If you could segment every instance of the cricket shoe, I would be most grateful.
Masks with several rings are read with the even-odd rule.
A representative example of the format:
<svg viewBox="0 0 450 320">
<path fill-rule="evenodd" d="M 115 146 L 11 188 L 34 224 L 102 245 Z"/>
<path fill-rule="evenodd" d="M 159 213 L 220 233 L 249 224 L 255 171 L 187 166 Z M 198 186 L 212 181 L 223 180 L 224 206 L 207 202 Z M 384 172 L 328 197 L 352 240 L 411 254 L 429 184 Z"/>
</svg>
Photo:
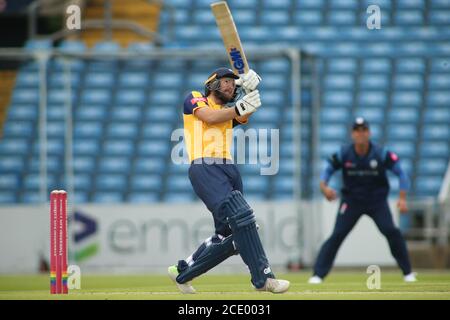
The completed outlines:
<svg viewBox="0 0 450 320">
<path fill-rule="evenodd" d="M 177 277 L 179 273 L 177 267 L 177 266 L 173 265 L 175 266 L 170 266 L 168 269 L 168 274 L 171 279 L 176 285 L 182 294 L 192 294 L 196 293 L 196 291 L 193 287 L 190 282 L 187 282 L 183 284 L 178 283 L 176 280 Z"/>
<path fill-rule="evenodd" d="M 286 280 L 267 278 L 265 285 L 261 288 L 256 288 L 257 291 L 266 291 L 274 293 L 282 293 L 286 292 L 289 288 L 290 284 L 290 282 Z"/>
<path fill-rule="evenodd" d="M 318 277 L 320 276 L 315 275 L 311 277 L 308 281 L 309 284 L 321 284 L 323 282 L 322 278 Z"/>
<path fill-rule="evenodd" d="M 416 282 L 417 280 L 416 275 L 418 275 L 414 272 L 412 272 L 404 276 L 404 281 L 407 282 Z"/>
</svg>

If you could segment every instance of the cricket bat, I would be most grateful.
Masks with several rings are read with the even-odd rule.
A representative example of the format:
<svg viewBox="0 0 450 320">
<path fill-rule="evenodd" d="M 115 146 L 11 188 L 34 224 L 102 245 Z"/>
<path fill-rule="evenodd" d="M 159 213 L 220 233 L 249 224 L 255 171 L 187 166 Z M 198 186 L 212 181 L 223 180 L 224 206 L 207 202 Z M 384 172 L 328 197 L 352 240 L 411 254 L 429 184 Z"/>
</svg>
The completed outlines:
<svg viewBox="0 0 450 320">
<path fill-rule="evenodd" d="M 222 37 L 230 64 L 234 73 L 238 75 L 246 73 L 249 71 L 249 67 L 234 21 L 226 1 L 211 3 L 211 8 Z"/>
</svg>

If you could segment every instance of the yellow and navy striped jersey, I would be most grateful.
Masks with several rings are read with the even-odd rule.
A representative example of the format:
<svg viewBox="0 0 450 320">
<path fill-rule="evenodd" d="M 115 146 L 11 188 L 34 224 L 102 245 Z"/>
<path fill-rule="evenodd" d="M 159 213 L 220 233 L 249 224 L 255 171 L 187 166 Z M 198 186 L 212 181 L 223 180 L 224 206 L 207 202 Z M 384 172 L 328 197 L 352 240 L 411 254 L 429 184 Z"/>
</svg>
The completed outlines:
<svg viewBox="0 0 450 320">
<path fill-rule="evenodd" d="M 184 138 L 190 162 L 200 158 L 211 158 L 232 159 L 231 153 L 232 131 L 233 125 L 241 123 L 236 120 L 231 120 L 216 124 L 210 125 L 202 121 L 195 116 L 195 111 L 200 108 L 207 107 L 217 111 L 225 106 L 217 104 L 210 98 L 206 97 L 201 93 L 197 91 L 192 91 L 186 98 L 184 102 L 183 120 L 184 122 Z"/>
</svg>

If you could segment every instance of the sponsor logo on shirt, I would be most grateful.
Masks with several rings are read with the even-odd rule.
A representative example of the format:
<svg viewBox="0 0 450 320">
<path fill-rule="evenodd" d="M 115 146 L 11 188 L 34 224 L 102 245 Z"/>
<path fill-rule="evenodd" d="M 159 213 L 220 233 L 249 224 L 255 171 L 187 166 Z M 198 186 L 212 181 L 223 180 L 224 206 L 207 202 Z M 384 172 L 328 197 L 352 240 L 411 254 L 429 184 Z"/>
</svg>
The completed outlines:
<svg viewBox="0 0 450 320">
<path fill-rule="evenodd" d="M 393 161 L 397 161 L 398 160 L 398 156 L 394 153 L 392 152 L 391 151 L 390 156 Z"/>
<path fill-rule="evenodd" d="M 352 168 L 356 166 L 355 164 L 354 164 L 350 161 L 346 161 L 344 165 L 346 169 L 347 168 Z"/>
<path fill-rule="evenodd" d="M 361 176 L 359 177 L 366 176 L 378 176 L 379 174 L 377 170 L 348 170 L 347 173 L 348 176 Z"/>
<path fill-rule="evenodd" d="M 193 105 L 200 101 L 207 102 L 207 98 L 203 97 L 199 97 L 191 99 L 191 104 L 193 104 Z"/>
</svg>

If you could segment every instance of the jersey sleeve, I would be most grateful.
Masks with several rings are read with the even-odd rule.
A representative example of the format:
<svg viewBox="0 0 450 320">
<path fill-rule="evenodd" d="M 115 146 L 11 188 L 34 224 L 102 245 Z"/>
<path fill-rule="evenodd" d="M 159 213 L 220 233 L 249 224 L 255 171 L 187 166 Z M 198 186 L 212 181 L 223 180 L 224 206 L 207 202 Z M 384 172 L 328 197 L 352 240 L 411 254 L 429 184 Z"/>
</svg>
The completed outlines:
<svg viewBox="0 0 450 320">
<path fill-rule="evenodd" d="M 184 114 L 194 114 L 195 111 L 200 108 L 208 106 L 208 102 L 206 97 L 203 96 L 200 92 L 196 91 L 192 91 L 186 98 L 184 102 Z"/>
<path fill-rule="evenodd" d="M 321 181 L 324 181 L 327 185 L 331 177 L 336 170 L 331 166 L 329 162 L 327 162 L 325 167 L 322 172 L 320 176 Z"/>
<path fill-rule="evenodd" d="M 399 179 L 399 184 L 400 190 L 404 190 L 405 191 L 409 190 L 410 186 L 410 182 L 408 177 L 401 167 L 399 157 L 393 152 L 388 150 L 384 150 L 385 156 L 385 166 L 387 169 L 392 171 Z"/>
<path fill-rule="evenodd" d="M 327 159 L 327 163 L 335 170 L 338 170 L 342 168 L 342 162 L 340 152 L 337 152 L 333 154 Z"/>
<path fill-rule="evenodd" d="M 384 159 L 385 167 L 390 170 L 395 166 L 395 164 L 399 162 L 399 158 L 398 155 L 391 151 L 384 149 L 383 151 L 384 155 Z"/>
<path fill-rule="evenodd" d="M 333 154 L 327 159 L 326 165 L 324 169 L 321 174 L 321 181 L 323 181 L 328 184 L 329 181 L 334 172 L 338 170 L 342 167 L 342 163 L 340 154 L 341 153 L 337 152 Z"/>
</svg>

